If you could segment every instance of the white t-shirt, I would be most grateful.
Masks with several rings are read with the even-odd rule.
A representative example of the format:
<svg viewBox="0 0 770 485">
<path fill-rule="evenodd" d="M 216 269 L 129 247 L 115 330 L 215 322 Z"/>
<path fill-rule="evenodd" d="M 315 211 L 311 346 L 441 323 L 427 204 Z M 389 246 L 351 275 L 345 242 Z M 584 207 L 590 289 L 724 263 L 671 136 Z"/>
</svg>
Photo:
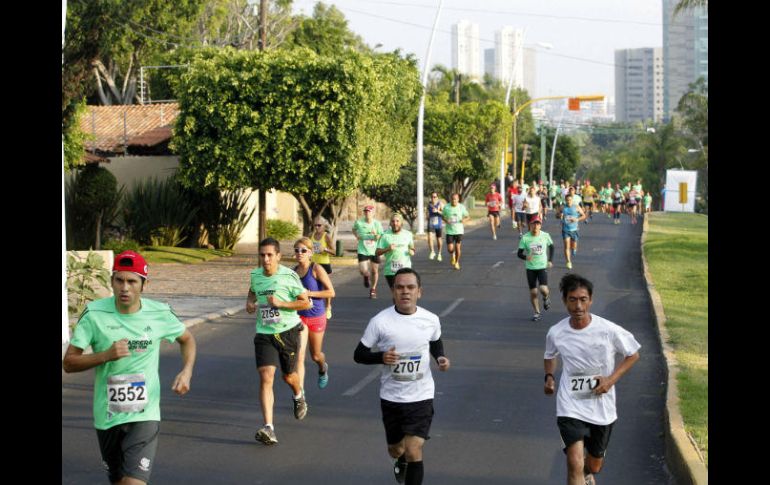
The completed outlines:
<svg viewBox="0 0 770 485">
<path fill-rule="evenodd" d="M 541 198 L 536 195 L 532 197 L 525 197 L 529 207 L 525 210 L 527 214 L 532 214 L 539 213 L 541 205 Z"/>
<path fill-rule="evenodd" d="M 641 346 L 630 332 L 610 321 L 591 313 L 592 319 L 588 326 L 580 330 L 573 329 L 569 324 L 569 316 L 550 328 L 546 337 L 546 348 L 543 359 L 552 359 L 560 355 L 562 362 L 562 372 L 558 386 L 556 415 L 574 418 L 597 425 L 607 425 L 617 420 L 615 391 L 617 384 L 606 394 L 596 395 L 591 392 L 597 381 L 589 378 L 597 375 L 608 376 L 614 371 L 616 353 L 624 358 L 636 353 Z"/>
<path fill-rule="evenodd" d="M 522 193 L 520 193 L 515 196 L 513 200 L 514 202 L 514 208 L 515 212 L 524 212 L 523 205 L 523 204 L 526 199 L 526 195 Z"/>
<path fill-rule="evenodd" d="M 380 398 L 388 401 L 400 403 L 415 402 L 434 398 L 434 383 L 430 367 L 429 342 L 438 340 L 442 334 L 438 316 L 418 306 L 416 313 L 409 315 L 400 314 L 392 306 L 383 310 L 370 320 L 361 341 L 366 347 L 371 348 L 373 352 L 386 351 L 393 347 L 400 356 L 398 365 L 382 365 Z"/>
</svg>

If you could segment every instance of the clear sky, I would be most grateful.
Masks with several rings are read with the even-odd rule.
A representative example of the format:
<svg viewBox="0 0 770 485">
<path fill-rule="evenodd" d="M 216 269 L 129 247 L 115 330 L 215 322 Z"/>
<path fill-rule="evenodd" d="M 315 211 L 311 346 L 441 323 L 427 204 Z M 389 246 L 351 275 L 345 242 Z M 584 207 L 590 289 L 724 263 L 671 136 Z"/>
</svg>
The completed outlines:
<svg viewBox="0 0 770 485">
<path fill-rule="evenodd" d="M 494 48 L 494 33 L 507 25 L 526 30 L 525 44 L 546 43 L 553 45 L 551 50 L 540 49 L 537 58 L 536 91 L 533 96 L 592 94 L 603 94 L 614 99 L 614 51 L 618 49 L 662 46 L 662 0 L 444 0 L 431 58 L 431 65 L 442 64 L 451 68 L 451 26 L 463 19 L 479 24 L 481 67 L 483 71 L 483 49 Z M 326 0 L 325 4 L 333 4 L 345 14 L 351 30 L 360 35 L 370 47 L 382 43 L 381 51 L 391 51 L 397 49 L 415 54 L 422 69 L 439 0 Z M 294 0 L 294 10 L 311 16 L 316 0 Z"/>
</svg>

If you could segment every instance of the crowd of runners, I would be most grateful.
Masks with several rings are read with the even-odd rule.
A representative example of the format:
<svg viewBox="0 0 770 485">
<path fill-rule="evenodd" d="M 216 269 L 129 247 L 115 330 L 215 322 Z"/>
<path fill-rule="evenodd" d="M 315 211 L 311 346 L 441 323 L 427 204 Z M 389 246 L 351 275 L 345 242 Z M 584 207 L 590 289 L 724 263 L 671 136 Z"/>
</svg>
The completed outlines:
<svg viewBox="0 0 770 485">
<path fill-rule="evenodd" d="M 80 318 L 62 365 L 68 373 L 95 368 L 93 419 L 110 483 L 141 484 L 149 482 L 160 427 L 159 340 L 180 343 L 183 366 L 172 387 L 179 395 L 189 392 L 196 355 L 196 341 L 167 305 L 140 297 L 148 277 L 148 265 L 140 254 L 129 250 L 116 256 L 111 283 L 115 296 L 91 302 Z M 397 483 L 421 484 L 424 476 L 422 453 L 433 418 L 434 383 L 429 362 L 432 356 L 441 372 L 451 368 L 442 343 L 439 317 L 417 305 L 423 290 L 420 275 L 411 267 L 416 245 L 400 214 L 392 214 L 387 231 L 374 216 L 374 206 L 367 205 L 353 225 L 359 270 L 370 299 L 376 299 L 381 265 L 393 304 L 371 318 L 353 355 L 356 363 L 381 366 L 380 403 L 388 453 L 394 459 L 393 472 Z M 278 368 L 292 395 L 294 418 L 302 421 L 310 410 L 305 395 L 305 355 L 317 365 L 317 387 L 327 388 L 330 368 L 323 350 L 324 333 L 332 313 L 331 301 L 336 294 L 331 280 L 333 245 L 326 219 L 316 218 L 311 236 L 298 239 L 293 245 L 294 267 L 283 266 L 280 243 L 270 237 L 259 242 L 259 266 L 251 272 L 245 310 L 256 317 L 254 352 L 263 422 L 257 429 L 254 439 L 268 446 L 278 443 L 273 415 L 275 373 Z M 545 394 L 554 394 L 557 356 L 563 368 L 557 395 L 557 425 L 563 440 L 570 485 L 594 484 L 594 475 L 600 470 L 616 416 L 614 383 L 638 360 L 639 343 L 623 328 L 589 312 L 593 294 L 592 282 L 571 272 L 560 280 L 561 300 L 570 315 L 549 329 L 544 357 Z M 550 212 L 560 221 L 566 269 L 572 269 L 578 246 L 580 223 L 589 224 L 595 215 L 604 214 L 618 224 L 624 212 L 633 224 L 651 208 L 651 196 L 643 191 L 641 182 L 602 186 L 598 191 L 588 180 L 571 184 L 565 181 L 548 188 L 541 183 L 513 182 L 506 191 L 511 223 L 519 238 L 517 256 L 524 260 L 534 321 L 541 320 L 541 311 L 552 307 L 547 272 L 553 265 L 555 250 L 551 235 L 541 229 Z M 455 193 L 445 204 L 435 191 L 427 204 L 429 259 L 441 262 L 444 235 L 451 268 L 461 270 L 463 230 L 471 215 Z M 492 240 L 497 240 L 504 203 L 494 183 L 484 199 Z M 615 365 L 616 353 L 623 358 Z"/>
</svg>

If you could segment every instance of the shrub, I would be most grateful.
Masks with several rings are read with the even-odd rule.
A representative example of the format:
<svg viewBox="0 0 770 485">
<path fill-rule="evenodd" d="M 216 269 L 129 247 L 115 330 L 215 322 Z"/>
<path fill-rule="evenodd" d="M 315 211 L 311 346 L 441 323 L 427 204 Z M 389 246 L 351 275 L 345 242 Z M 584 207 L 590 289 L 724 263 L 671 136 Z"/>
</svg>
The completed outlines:
<svg viewBox="0 0 770 485">
<path fill-rule="evenodd" d="M 246 211 L 248 200 L 245 190 L 239 190 L 224 192 L 214 190 L 213 192 L 191 195 L 196 201 L 200 209 L 196 223 L 203 226 L 208 234 L 208 242 L 219 249 L 232 250 L 238 240 L 239 236 L 250 220 L 256 210 Z"/>
<path fill-rule="evenodd" d="M 161 181 L 153 178 L 137 184 L 127 196 L 124 206 L 124 219 L 132 238 L 144 244 L 171 246 L 178 246 L 185 238 L 183 232 L 191 222 L 199 209 L 192 205 L 176 180 L 172 178 Z"/>
<path fill-rule="evenodd" d="M 101 249 L 101 240 L 106 228 L 114 222 L 117 217 L 124 190 L 122 186 L 118 190 L 116 177 L 107 170 L 95 164 L 89 164 L 74 173 L 67 183 L 65 189 L 65 205 L 67 228 L 67 237 L 68 247 L 72 249 L 94 248 Z"/>
<path fill-rule="evenodd" d="M 94 300 L 99 296 L 96 293 L 96 285 L 99 284 L 107 288 L 110 288 L 110 272 L 104 268 L 104 261 L 102 257 L 96 253 L 89 251 L 88 256 L 84 259 L 73 253 L 68 253 L 67 258 L 67 276 L 68 308 L 70 315 L 78 315 L 84 310 L 87 303 Z"/>
<path fill-rule="evenodd" d="M 139 252 L 141 248 L 140 243 L 132 239 L 128 238 L 108 238 L 102 246 L 103 249 L 108 250 L 112 250 L 116 255 L 122 253 L 123 251 L 130 250 L 137 252 Z"/>
<path fill-rule="evenodd" d="M 271 237 L 277 240 L 292 240 L 298 237 L 300 233 L 300 230 L 298 226 L 289 222 L 275 219 L 277 220 L 267 220 L 266 227 L 266 236 Z"/>
</svg>

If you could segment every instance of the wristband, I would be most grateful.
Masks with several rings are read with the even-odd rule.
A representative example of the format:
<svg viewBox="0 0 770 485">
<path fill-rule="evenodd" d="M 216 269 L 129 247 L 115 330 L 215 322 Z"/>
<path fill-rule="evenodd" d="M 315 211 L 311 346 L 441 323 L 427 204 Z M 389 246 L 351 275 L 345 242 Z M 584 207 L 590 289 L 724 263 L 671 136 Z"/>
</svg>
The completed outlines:
<svg viewBox="0 0 770 485">
<path fill-rule="evenodd" d="M 554 375 L 550 373 L 546 373 L 545 376 L 544 380 L 546 383 L 549 376 L 553 379 L 555 380 Z"/>
</svg>

